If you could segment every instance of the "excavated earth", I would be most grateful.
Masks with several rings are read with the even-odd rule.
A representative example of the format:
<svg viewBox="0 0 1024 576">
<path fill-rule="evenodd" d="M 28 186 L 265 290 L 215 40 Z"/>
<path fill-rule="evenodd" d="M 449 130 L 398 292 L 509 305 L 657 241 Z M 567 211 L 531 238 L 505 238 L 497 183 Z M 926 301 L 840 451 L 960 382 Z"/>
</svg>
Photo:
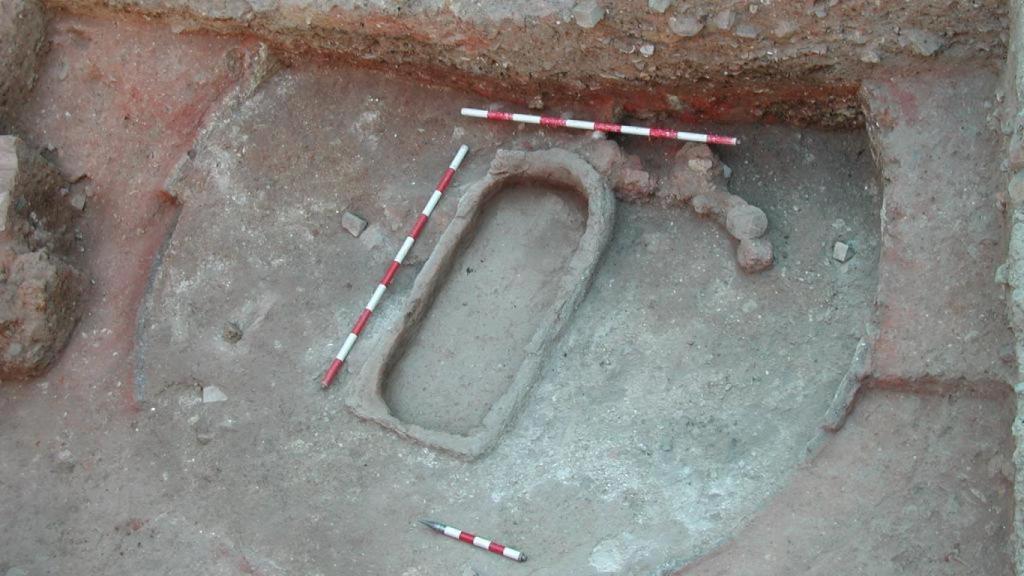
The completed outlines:
<svg viewBox="0 0 1024 576">
<path fill-rule="evenodd" d="M 403 39 L 423 18 L 436 20 L 411 45 L 348 32 L 377 7 L 340 7 L 316 18 L 307 6 L 126 4 L 160 21 L 112 13 L 91 4 L 62 4 L 49 23 L 38 79 L 11 123 L 14 131 L 46 154 L 85 201 L 75 228 L 75 263 L 90 280 L 68 348 L 45 376 L 0 388 L 0 574 L 705 574 L 1013 574 L 1013 383 L 1017 366 L 1000 278 L 1007 249 L 1003 99 L 995 59 L 1005 51 L 1006 7 L 990 1 L 958 19 L 926 2 L 886 9 L 934 37 L 850 16 L 861 3 L 709 3 L 700 8 L 653 3 L 610 11 L 588 29 L 586 3 L 536 7 L 515 17 L 421 4 L 365 21 Z M 549 112 L 737 134 L 742 146 L 714 149 L 729 174 L 728 191 L 765 212 L 775 265 L 757 274 L 739 269 L 733 235 L 687 206 L 668 202 L 681 143 L 616 136 L 612 141 L 653 188 L 651 197 L 626 194 L 617 178 L 614 227 L 581 300 L 549 347 L 530 348 L 532 318 L 550 308 L 552 275 L 564 268 L 587 223 L 577 197 L 532 180 L 510 187 L 490 203 L 381 394 L 397 418 L 457 435 L 477 430 L 524 356 L 538 355 L 540 370 L 486 452 L 462 459 L 355 414 L 344 401 L 372 357 L 403 324 L 413 285 L 468 190 L 482 180 L 499 150 L 568 150 L 588 158 L 600 135 L 462 118 L 460 106 L 487 107 L 491 96 L 536 74 L 537 82 L 497 103 L 517 112 L 529 101 Z M 742 87 L 738 102 L 700 106 L 656 89 L 709 73 L 693 61 L 661 77 L 682 37 L 710 50 L 725 38 L 769 50 L 767 29 L 778 42 L 828 45 L 759 68 L 756 55 L 716 88 Z M 333 388 L 320 390 L 320 378 L 460 143 L 471 151 L 363 333 Z M 526 67 L 526 53 L 481 35 L 502 21 L 562 30 L 552 39 L 581 69 L 565 74 Z M 671 25 L 674 41 L 588 63 L 576 53 L 623 36 L 634 20 L 641 13 L 655 36 Z M 531 557 L 523 565 L 444 539 L 416 523 L 432 517 L 517 547 Z M 448 86 L 422 81 L 408 69 L 425 63 L 441 34 L 449 38 Z M 509 77 L 459 58 L 469 49 L 484 61 L 500 52 L 512 63 Z M 322 54 L 363 50 L 378 61 L 368 68 Z M 357 238 L 341 225 L 346 211 L 369 223 Z M 600 86 L 593 65 L 632 71 Z M 841 129 L 763 123 L 767 119 L 811 122 Z M 691 16 L 702 25 L 695 36 L 678 33 Z M 837 241 L 851 248 L 846 262 L 834 256 Z M 545 93 L 576 85 L 568 97 Z M 815 67 L 826 56 L 841 64 Z"/>
</svg>

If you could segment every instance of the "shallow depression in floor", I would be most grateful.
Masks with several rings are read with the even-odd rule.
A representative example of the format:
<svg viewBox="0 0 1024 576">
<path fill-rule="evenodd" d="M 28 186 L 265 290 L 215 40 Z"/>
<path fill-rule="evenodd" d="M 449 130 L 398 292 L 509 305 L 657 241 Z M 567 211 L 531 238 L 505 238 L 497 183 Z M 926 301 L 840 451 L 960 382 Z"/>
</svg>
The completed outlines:
<svg viewBox="0 0 1024 576">
<path fill-rule="evenodd" d="M 468 237 L 430 309 L 387 378 L 383 395 L 394 416 L 406 422 L 455 434 L 467 434 L 480 425 L 493 403 L 509 388 L 526 353 L 526 347 L 556 297 L 563 271 L 578 245 L 586 222 L 585 207 L 574 193 L 538 184 L 522 184 L 499 190 L 484 209 L 476 233 Z"/>
</svg>

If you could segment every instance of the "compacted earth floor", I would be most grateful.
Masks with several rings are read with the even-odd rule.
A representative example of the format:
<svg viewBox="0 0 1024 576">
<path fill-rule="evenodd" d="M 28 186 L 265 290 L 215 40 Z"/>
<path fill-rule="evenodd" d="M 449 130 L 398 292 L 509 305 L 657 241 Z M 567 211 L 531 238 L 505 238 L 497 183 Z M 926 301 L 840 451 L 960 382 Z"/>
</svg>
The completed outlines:
<svg viewBox="0 0 1024 576">
<path fill-rule="evenodd" d="M 767 212 L 777 264 L 759 275 L 739 271 L 729 234 L 685 208 L 620 202 L 612 239 L 586 298 L 546 362 L 541 379 L 492 452 L 470 463 L 424 448 L 344 410 L 345 389 L 382 333 L 395 328 L 414 277 L 452 216 L 464 188 L 482 176 L 497 149 L 571 148 L 588 135 L 462 119 L 459 106 L 484 104 L 471 94 L 416 84 L 379 73 L 313 62 L 284 69 L 265 80 L 248 100 L 209 119 L 238 82 L 237 65 L 256 49 L 247 39 L 175 33 L 155 23 L 64 16 L 50 27 L 53 46 L 21 126 L 89 195 L 80 225 L 82 263 L 93 279 L 85 316 L 60 364 L 38 382 L 0 387 L 0 569 L 29 574 L 462 574 L 590 574 L 725 573 L 1006 574 L 1011 492 L 1009 405 L 997 399 L 868 391 L 845 426 L 808 462 L 809 451 L 871 314 L 878 274 L 880 193 L 865 134 L 782 127 L 718 127 L 743 137 L 744 146 L 719 152 L 731 171 L 730 190 Z M 427 374 L 435 393 L 399 383 L 386 392 L 398 415 L 457 433 L 476 426 L 510 365 L 452 360 L 483 336 L 496 357 L 505 333 L 513 342 L 531 316 L 507 303 L 543 301 L 545 281 L 566 255 L 543 244 L 571 245 L 582 225 L 575 207 L 542 191 L 526 189 L 498 203 L 465 253 L 448 285 L 424 329 L 402 361 L 409 380 Z M 462 142 L 473 148 L 332 389 L 320 391 L 318 380 L 452 156 Z M 442 538 L 416 523 L 421 517 L 440 520 L 523 549 L 531 559 L 523 565 Z M 666 186 L 676 143 L 621 140 Z M 370 223 L 357 239 L 340 226 L 346 210 Z M 852 246 L 854 256 L 843 264 L 831 257 L 836 240 Z M 215 386 L 227 399 L 203 403 L 203 389 Z M 515 263 L 517 275 L 493 263 Z"/>
</svg>

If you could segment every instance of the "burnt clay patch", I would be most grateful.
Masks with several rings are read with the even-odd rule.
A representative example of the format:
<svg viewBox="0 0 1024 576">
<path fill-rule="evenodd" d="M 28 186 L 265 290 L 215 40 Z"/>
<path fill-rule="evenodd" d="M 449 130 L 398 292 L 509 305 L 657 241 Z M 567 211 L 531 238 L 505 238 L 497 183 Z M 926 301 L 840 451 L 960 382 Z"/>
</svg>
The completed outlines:
<svg viewBox="0 0 1024 576">
<path fill-rule="evenodd" d="M 486 176 L 466 191 L 455 216 L 417 278 L 401 316 L 400 325 L 377 345 L 353 385 L 345 403 L 355 415 L 379 424 L 417 442 L 467 458 L 477 457 L 492 448 L 520 409 L 539 375 L 550 348 L 583 298 L 610 237 L 614 225 L 615 199 L 605 180 L 582 158 L 563 149 L 534 152 L 498 151 Z M 476 299 L 472 329 L 450 334 L 425 332 L 446 325 L 443 316 L 432 323 L 438 304 L 459 312 L 459 297 Z M 475 241 L 491 243 L 491 254 L 511 253 L 489 271 L 504 284 L 486 288 L 462 277 L 479 277 L 487 261 L 473 265 Z M 546 212 L 547 225 L 538 224 L 536 205 Z M 465 292 L 454 299 L 448 297 L 457 287 Z M 431 341 L 442 347 L 429 349 Z M 560 225 L 577 231 L 558 230 Z M 514 212 L 502 217 L 502 209 Z M 503 236 L 501 228 L 511 226 Z"/>
</svg>

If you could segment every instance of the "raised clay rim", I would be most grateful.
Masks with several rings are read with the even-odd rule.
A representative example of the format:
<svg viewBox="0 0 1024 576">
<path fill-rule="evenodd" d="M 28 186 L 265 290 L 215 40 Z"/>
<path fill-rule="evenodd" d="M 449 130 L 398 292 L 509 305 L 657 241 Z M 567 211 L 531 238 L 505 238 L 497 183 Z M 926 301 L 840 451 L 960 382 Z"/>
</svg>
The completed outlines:
<svg viewBox="0 0 1024 576">
<path fill-rule="evenodd" d="M 531 389 L 538 379 L 547 353 L 586 294 L 614 228 L 615 198 L 606 181 L 582 158 L 561 148 L 531 152 L 498 150 L 485 177 L 473 184 L 461 199 L 455 216 L 443 234 L 415 281 L 396 328 L 381 338 L 351 386 L 345 402 L 350 411 L 360 418 L 375 422 L 413 441 L 468 459 L 476 458 L 490 450 L 521 409 Z M 526 347 L 526 355 L 509 387 L 493 404 L 479 427 L 468 436 L 427 428 L 394 417 L 382 395 L 392 360 L 400 355 L 406 342 L 415 333 L 458 256 L 463 239 L 474 233 L 478 217 L 494 195 L 524 181 L 543 183 L 579 194 L 586 203 L 587 217 L 585 229 L 563 275 L 556 297 Z"/>
</svg>

